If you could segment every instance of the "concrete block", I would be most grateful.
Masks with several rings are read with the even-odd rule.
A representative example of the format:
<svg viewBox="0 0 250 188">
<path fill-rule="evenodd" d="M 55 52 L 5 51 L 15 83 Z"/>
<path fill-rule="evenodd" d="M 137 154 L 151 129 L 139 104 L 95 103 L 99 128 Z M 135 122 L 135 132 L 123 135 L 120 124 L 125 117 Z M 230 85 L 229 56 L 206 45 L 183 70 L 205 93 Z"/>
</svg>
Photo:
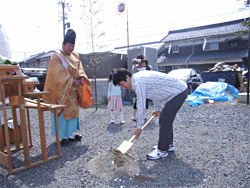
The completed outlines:
<svg viewBox="0 0 250 188">
<path fill-rule="evenodd" d="M 239 93 L 238 96 L 238 102 L 241 103 L 247 103 L 247 93 Z M 250 95 L 249 97 L 249 103 L 250 101 Z"/>
</svg>

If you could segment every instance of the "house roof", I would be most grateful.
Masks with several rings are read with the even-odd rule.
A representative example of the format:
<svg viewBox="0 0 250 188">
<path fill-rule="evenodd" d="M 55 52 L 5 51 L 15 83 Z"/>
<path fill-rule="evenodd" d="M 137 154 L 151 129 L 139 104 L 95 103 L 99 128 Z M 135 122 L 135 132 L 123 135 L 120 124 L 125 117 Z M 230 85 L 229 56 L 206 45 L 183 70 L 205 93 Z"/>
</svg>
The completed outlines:
<svg viewBox="0 0 250 188">
<path fill-rule="evenodd" d="M 40 57 L 45 54 L 47 53 L 44 52 L 39 53 L 34 55 L 29 56 L 31 57 L 26 58 L 23 60 L 18 63 L 24 62 L 27 63 L 31 63 L 35 61 Z"/>
<path fill-rule="evenodd" d="M 188 62 L 193 61 L 203 61 L 208 59 L 211 60 L 225 59 L 238 58 L 244 58 L 248 57 L 248 50 L 246 49 L 235 49 L 233 50 L 215 51 L 207 51 L 207 53 L 194 53 L 188 60 Z M 187 54 L 183 55 L 173 56 L 171 56 L 164 57 L 164 60 L 162 56 L 160 61 L 158 58 L 158 62 L 164 63 L 183 62 L 187 59 L 189 55 Z"/>
<path fill-rule="evenodd" d="M 202 26 L 197 27 L 189 28 L 178 30 L 169 31 L 168 35 L 165 36 L 160 42 L 166 43 L 173 42 L 181 40 L 190 40 L 199 38 L 203 38 L 213 36 L 218 36 L 231 34 L 236 32 L 243 31 L 247 30 L 247 26 L 245 26 L 241 23 L 245 20 L 243 19 L 239 19 L 241 20 L 236 20 L 228 22 L 219 23 L 210 25 Z"/>
<path fill-rule="evenodd" d="M 150 48 L 154 48 L 158 50 L 164 45 L 163 43 L 155 42 L 151 42 L 147 43 L 144 43 L 132 45 L 131 44 L 129 48 L 136 48 L 143 47 Z M 127 54 L 127 50 L 128 50 L 127 46 L 123 46 L 121 47 L 117 47 L 113 50 L 110 52 L 114 53 L 123 54 Z"/>
<path fill-rule="evenodd" d="M 39 59 L 40 59 L 48 57 L 51 57 L 54 52 L 55 51 L 50 51 L 39 57 Z"/>
</svg>

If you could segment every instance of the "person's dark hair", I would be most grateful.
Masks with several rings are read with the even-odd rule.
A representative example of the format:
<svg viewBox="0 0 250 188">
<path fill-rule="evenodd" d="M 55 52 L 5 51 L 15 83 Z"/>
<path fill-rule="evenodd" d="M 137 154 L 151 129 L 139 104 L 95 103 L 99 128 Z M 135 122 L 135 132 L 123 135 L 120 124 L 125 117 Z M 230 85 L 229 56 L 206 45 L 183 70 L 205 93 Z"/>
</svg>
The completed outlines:
<svg viewBox="0 0 250 188">
<path fill-rule="evenodd" d="M 115 86 L 117 85 L 122 81 L 127 81 L 126 78 L 127 74 L 130 78 L 132 75 L 132 73 L 126 69 L 124 68 L 117 68 L 119 69 L 114 69 L 113 72 L 113 77 L 112 75 L 113 83 Z"/>
<path fill-rule="evenodd" d="M 141 61 L 144 62 L 145 62 L 146 66 L 148 66 L 148 61 L 149 60 L 145 59 Z"/>
<path fill-rule="evenodd" d="M 143 60 L 144 58 L 145 57 L 141 54 L 137 54 L 136 59 L 140 59 Z"/>
<path fill-rule="evenodd" d="M 151 70 L 151 68 L 148 64 L 148 60 L 146 59 L 145 59 L 141 62 L 144 62 L 146 65 L 146 70 Z"/>
<path fill-rule="evenodd" d="M 112 79 L 112 75 L 113 71 L 109 74 L 108 81 L 109 83 Z"/>
</svg>

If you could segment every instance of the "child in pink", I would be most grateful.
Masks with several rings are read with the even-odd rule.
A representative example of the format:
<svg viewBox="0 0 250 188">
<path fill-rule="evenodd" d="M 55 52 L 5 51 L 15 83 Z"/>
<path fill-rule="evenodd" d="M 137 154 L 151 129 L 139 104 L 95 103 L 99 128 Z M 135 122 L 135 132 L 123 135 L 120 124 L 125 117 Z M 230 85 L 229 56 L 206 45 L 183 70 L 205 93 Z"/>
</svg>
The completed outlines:
<svg viewBox="0 0 250 188">
<path fill-rule="evenodd" d="M 112 76 L 112 72 L 111 72 L 108 79 L 109 83 L 108 88 L 108 106 L 106 106 L 110 109 L 111 115 L 111 124 L 114 124 L 115 122 L 114 114 L 114 110 L 118 110 L 120 113 L 120 123 L 123 124 L 125 123 L 123 115 L 123 107 L 121 95 L 121 87 L 119 86 L 115 86 L 113 83 Z"/>
</svg>

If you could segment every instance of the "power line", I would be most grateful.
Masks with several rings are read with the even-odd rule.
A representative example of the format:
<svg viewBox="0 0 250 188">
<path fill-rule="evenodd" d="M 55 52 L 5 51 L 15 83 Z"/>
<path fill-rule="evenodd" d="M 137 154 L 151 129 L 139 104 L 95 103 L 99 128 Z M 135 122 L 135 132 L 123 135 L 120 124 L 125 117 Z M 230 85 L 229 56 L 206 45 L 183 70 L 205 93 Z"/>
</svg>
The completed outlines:
<svg viewBox="0 0 250 188">
<path fill-rule="evenodd" d="M 53 46 L 61 42 L 59 40 L 58 42 L 52 43 L 48 45 L 41 48 L 37 49 L 33 51 L 10 51 L 16 53 L 24 54 L 25 57 L 25 54 L 34 54 L 34 53 L 45 49 L 51 46 Z M 14 59 L 24 56 L 22 55 L 17 55 L 13 57 L 11 58 Z"/>
<path fill-rule="evenodd" d="M 211 16 L 204 17 L 191 19 L 182 20 L 182 21 L 167 22 L 162 24 L 158 24 L 154 25 L 141 27 L 135 28 L 131 28 L 131 30 L 143 29 L 152 28 L 160 26 L 168 25 L 172 24 L 176 24 L 184 22 L 194 21 L 197 20 L 201 20 L 209 18 L 211 18 L 228 15 L 236 13 L 238 13 L 238 11 L 234 11 L 236 12 L 230 12 L 222 14 Z M 152 36 L 164 35 L 168 35 L 167 34 L 168 31 L 164 32 L 158 33 L 147 35 L 132 37 L 129 38 L 133 39 L 144 38 Z M 117 41 L 122 41 L 127 39 L 125 37 L 121 37 L 123 38 L 111 39 L 100 41 L 97 42 L 102 43 Z M 26 52 L 29 53 L 33 53 L 35 52 L 54 45 L 60 43 L 60 41 L 57 42 L 44 47 L 37 49 L 32 52 Z M 117 33 L 119 31 L 125 31 L 125 29 L 122 30 L 111 30 L 113 31 L 109 33 Z M 76 45 L 83 45 L 88 43 L 86 42 L 79 42 L 81 43 L 76 43 Z"/>
<path fill-rule="evenodd" d="M 149 26 L 135 28 L 131 28 L 131 30 L 143 29 L 156 27 L 161 26 L 175 24 L 179 24 L 183 22 L 188 22 L 198 20 L 202 20 L 204 19 L 217 17 L 222 16 L 228 15 L 236 13 L 238 13 L 238 11 L 234 11 L 236 12 L 230 12 L 222 14 L 211 16 L 202 17 L 200 18 L 188 19 L 180 21 L 169 22 L 162 24 L 160 24 Z M 159 33 L 147 35 L 132 37 L 129 38 L 133 39 L 140 38 L 144 38 L 152 36 L 163 35 L 167 35 L 167 33 L 168 31 L 160 33 Z M 99 42 L 103 42 L 103 43 L 107 42 L 118 41 L 124 40 L 127 38 L 120 38 L 118 39 L 112 39 L 101 41 L 97 41 Z M 124 31 L 125 33 L 125 29 L 121 30 L 111 30 L 113 31 L 109 33 L 117 33 L 119 31 Z M 81 45 L 86 44 L 88 43 L 78 43 L 78 45 Z"/>
<path fill-rule="evenodd" d="M 201 20 L 211 18 L 222 16 L 228 15 L 236 13 L 239 13 L 239 11 L 234 11 L 236 12 L 230 12 L 222 14 L 220 14 L 212 16 L 201 17 L 192 19 L 188 19 L 180 21 L 168 22 L 166 22 L 162 24 L 152 25 L 143 27 L 133 28 L 131 29 L 142 29 L 156 27 L 166 25 L 172 24 L 176 24 L 184 22 L 188 22 L 197 20 Z"/>
<path fill-rule="evenodd" d="M 222 15 L 226 15 L 234 13 L 237 13 L 235 12 L 230 12 L 232 13 L 227 13 L 213 16 L 200 18 L 190 19 L 184 20 L 179 22 L 175 21 L 176 22 L 169 22 L 164 24 L 173 24 L 185 22 L 191 21 L 204 19 L 208 18 L 217 17 Z M 167 32 L 163 32 L 154 34 L 150 34 L 133 37 L 130 37 L 131 39 L 142 38 L 153 36 L 162 35 L 167 35 L 168 30 Z M 109 42 L 123 40 L 127 39 L 125 37 L 123 38 L 116 39 L 112 39 L 101 41 L 97 41 L 100 42 L 104 42 L 102 43 Z M 155 25 L 153 26 L 148 26 L 144 27 L 132 28 L 132 30 L 135 29 L 143 29 L 152 27 L 161 26 L 163 25 Z M 77 43 L 79 45 L 86 44 L 88 43 Z M 115 34 L 118 31 L 114 31 Z M 125 31 L 124 29 L 123 31 Z"/>
</svg>

